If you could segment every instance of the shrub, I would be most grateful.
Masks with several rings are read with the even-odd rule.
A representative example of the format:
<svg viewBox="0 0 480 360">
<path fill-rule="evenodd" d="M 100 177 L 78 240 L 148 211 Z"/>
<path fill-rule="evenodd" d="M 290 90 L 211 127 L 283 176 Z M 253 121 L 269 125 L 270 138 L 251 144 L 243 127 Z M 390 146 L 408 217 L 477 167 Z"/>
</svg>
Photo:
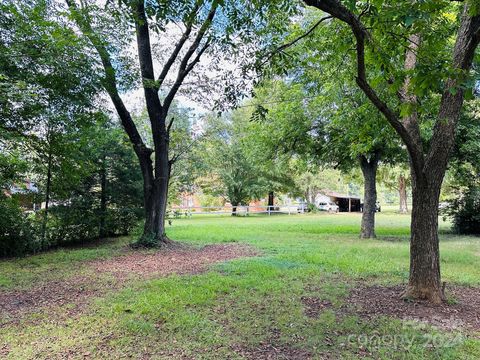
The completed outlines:
<svg viewBox="0 0 480 360">
<path fill-rule="evenodd" d="M 41 250 L 41 243 L 35 235 L 32 223 L 22 211 L 15 200 L 4 197 L 0 197 L 0 256 L 2 257 L 21 256 L 27 253 L 35 252 Z"/>
<path fill-rule="evenodd" d="M 98 238 L 99 225 L 97 214 L 91 208 L 82 206 L 78 204 L 53 206 L 50 210 L 47 227 L 47 240 L 49 247 L 86 242 Z"/>
<path fill-rule="evenodd" d="M 80 201 L 76 199 L 67 205 L 59 205 L 51 208 L 47 228 L 47 242 L 50 247 L 55 246 L 88 242 L 100 237 L 100 210 L 92 204 L 86 203 L 84 198 Z M 129 234 L 135 227 L 142 215 L 142 210 L 135 208 L 107 208 L 103 236 L 110 237 Z"/>
<path fill-rule="evenodd" d="M 106 226 L 105 233 L 109 236 L 113 236 L 126 235 L 131 233 L 134 229 L 142 217 L 143 213 L 143 209 L 139 208 L 112 208 L 107 210 Z"/>
<path fill-rule="evenodd" d="M 449 204 L 445 210 L 445 215 L 450 216 L 452 219 L 454 231 L 460 234 L 471 234 L 480 235 L 480 186 L 471 186 L 456 199 L 449 202 Z"/>
</svg>

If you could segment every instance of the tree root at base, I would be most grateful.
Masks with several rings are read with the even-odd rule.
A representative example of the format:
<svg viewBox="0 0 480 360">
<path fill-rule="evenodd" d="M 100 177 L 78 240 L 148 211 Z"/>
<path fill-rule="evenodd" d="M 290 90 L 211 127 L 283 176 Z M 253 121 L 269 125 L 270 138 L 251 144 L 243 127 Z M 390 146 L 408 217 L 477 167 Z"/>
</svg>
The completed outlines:
<svg viewBox="0 0 480 360">
<path fill-rule="evenodd" d="M 153 248 L 166 249 L 176 249 L 184 247 L 183 244 L 172 240 L 165 235 L 160 237 L 150 236 L 146 236 L 144 235 L 135 242 L 130 245 L 131 248 L 136 249 L 149 249 Z"/>
<path fill-rule="evenodd" d="M 421 288 L 417 286 L 409 285 L 407 287 L 400 297 L 402 299 L 406 301 L 419 300 L 427 301 L 435 305 L 440 305 L 446 301 L 446 297 L 444 292 L 446 283 L 444 281 L 442 288 L 438 288 L 424 287 Z"/>
</svg>

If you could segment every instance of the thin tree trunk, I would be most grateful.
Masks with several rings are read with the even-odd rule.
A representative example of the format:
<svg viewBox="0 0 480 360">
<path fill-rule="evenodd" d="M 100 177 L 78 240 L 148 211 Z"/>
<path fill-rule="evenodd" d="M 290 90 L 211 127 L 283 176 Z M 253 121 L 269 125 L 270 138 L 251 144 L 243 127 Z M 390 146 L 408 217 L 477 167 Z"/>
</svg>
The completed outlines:
<svg viewBox="0 0 480 360">
<path fill-rule="evenodd" d="M 438 207 L 441 184 L 429 184 L 423 176 L 422 178 L 412 177 L 412 197 L 413 201 L 412 212 L 410 251 L 410 273 L 408 285 L 403 296 L 404 298 L 425 299 L 437 304 L 442 302 L 445 298 L 441 284 L 439 250 L 438 227 Z"/>
<path fill-rule="evenodd" d="M 102 166 L 100 172 L 101 191 L 100 198 L 100 210 L 99 233 L 99 238 L 103 238 L 107 236 L 105 227 L 106 223 L 107 209 L 107 200 L 106 187 L 107 187 L 105 155 L 102 160 Z"/>
<path fill-rule="evenodd" d="M 360 164 L 364 179 L 364 204 L 362 216 L 361 229 L 360 238 L 376 238 L 375 229 L 375 217 L 377 196 L 376 185 L 376 176 L 379 158 L 378 154 L 376 152 L 369 160 L 363 155 L 359 157 Z"/>
<path fill-rule="evenodd" d="M 314 204 L 315 202 L 315 195 L 316 197 L 315 191 L 316 190 L 311 187 L 308 188 L 308 194 L 307 192 L 308 197 L 307 198 L 307 202 L 310 204 Z"/>
<path fill-rule="evenodd" d="M 269 211 L 273 211 L 274 209 L 274 193 L 272 190 L 270 193 L 269 191 L 268 198 L 268 209 Z"/>
<path fill-rule="evenodd" d="M 237 209 L 238 203 L 234 202 L 233 204 L 232 202 L 232 211 L 231 215 L 233 216 L 237 216 Z"/>
<path fill-rule="evenodd" d="M 46 238 L 46 234 L 48 219 L 49 211 L 49 207 L 51 191 L 52 164 L 53 157 L 51 149 L 49 150 L 47 166 L 47 177 L 46 181 L 45 202 L 45 209 L 42 227 L 42 243 L 44 243 Z"/>
<path fill-rule="evenodd" d="M 407 189 L 405 176 L 401 174 L 398 179 L 398 187 L 400 204 L 399 211 L 401 213 L 408 213 L 407 196 Z"/>
</svg>

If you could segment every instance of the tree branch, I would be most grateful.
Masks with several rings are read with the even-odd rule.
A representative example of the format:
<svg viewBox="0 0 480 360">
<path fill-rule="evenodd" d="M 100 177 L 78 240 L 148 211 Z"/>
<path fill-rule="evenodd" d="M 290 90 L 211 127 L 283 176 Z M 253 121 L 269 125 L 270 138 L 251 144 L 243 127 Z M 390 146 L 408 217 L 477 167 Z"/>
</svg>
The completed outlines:
<svg viewBox="0 0 480 360">
<path fill-rule="evenodd" d="M 189 62 L 194 53 L 198 50 L 201 42 L 212 23 L 218 7 L 218 2 L 214 1 L 205 21 L 200 28 L 194 40 L 183 57 L 181 61 L 175 82 L 165 98 L 163 107 L 167 111 L 183 81 L 188 74 L 193 68 L 195 64 L 199 61 L 201 56 L 210 44 L 208 40 L 206 43 L 197 54 L 197 55 L 191 63 Z"/>
<path fill-rule="evenodd" d="M 199 1 L 196 5 L 190 15 L 189 20 L 186 24 L 186 28 L 182 35 L 182 36 L 176 45 L 170 56 L 164 65 L 160 74 L 157 81 L 159 89 L 160 88 L 168 74 L 172 66 L 176 60 L 180 52 L 191 33 L 195 16 L 199 8 Z"/>
<path fill-rule="evenodd" d="M 445 89 L 442 95 L 438 118 L 435 124 L 433 133 L 431 146 L 427 155 L 426 166 L 426 171 L 431 172 L 436 166 L 441 165 L 446 167 L 450 151 L 454 144 L 455 136 L 455 130 L 460 114 L 464 99 L 464 89 L 462 84 L 468 77 L 468 73 L 471 68 L 475 53 L 480 41 L 480 15 L 471 16 L 469 5 L 467 2 L 464 7 L 453 53 L 453 68 L 461 71 L 461 76 L 448 79 L 445 84 Z M 435 179 L 439 181 L 443 180 L 443 174 L 440 178 Z"/>
<path fill-rule="evenodd" d="M 174 117 L 173 116 L 167 126 L 167 135 L 169 135 L 174 121 Z"/>
<path fill-rule="evenodd" d="M 153 88 L 154 86 L 153 82 L 155 81 L 151 47 L 148 25 L 148 21 L 146 17 L 144 2 L 143 0 L 137 0 L 133 9 L 135 16 L 135 24 L 138 50 L 141 74 L 144 82 L 144 87 Z M 146 84 L 146 82 L 151 82 L 150 84 Z"/>
<path fill-rule="evenodd" d="M 365 41 L 370 38 L 370 35 L 361 21 L 338 0 L 303 0 L 306 4 L 317 8 L 348 24 L 354 34 L 356 41 L 357 67 L 357 73 L 356 80 L 357 84 L 374 105 L 381 112 L 403 140 L 409 151 L 412 162 L 417 169 L 421 169 L 423 164 L 423 153 L 419 153 L 409 133 L 401 122 L 399 117 L 378 95 L 369 83 L 367 79 L 365 60 Z"/>
<path fill-rule="evenodd" d="M 423 147 L 418 119 L 418 113 L 415 108 L 411 113 L 403 118 L 402 123 L 412 137 L 412 140 L 417 149 L 417 153 L 422 153 L 422 169 L 424 164 Z M 406 71 L 414 70 L 417 63 L 418 51 L 421 41 L 420 35 L 416 34 L 411 34 L 408 38 L 409 43 L 406 50 L 404 67 Z M 403 104 L 407 104 L 413 107 L 417 107 L 418 101 L 417 96 L 411 92 L 409 88 L 410 84 L 410 77 L 407 75 L 404 81 L 403 88 L 398 94 L 400 100 Z"/>
<path fill-rule="evenodd" d="M 329 15 L 321 18 L 306 32 L 295 39 L 289 43 L 283 44 L 271 52 L 268 56 L 266 60 L 262 62 L 262 66 L 266 63 L 271 60 L 274 55 L 294 45 L 299 41 L 304 38 L 308 36 L 323 22 L 329 19 L 331 19 L 334 17 Z"/>
<path fill-rule="evenodd" d="M 186 146 L 182 149 L 176 154 L 175 154 L 169 162 L 172 166 L 174 164 L 185 154 L 197 143 L 199 142 L 199 140 L 203 137 L 198 137 L 193 140 Z"/>
<path fill-rule="evenodd" d="M 206 51 L 211 44 L 210 40 L 207 40 L 200 50 L 198 51 L 196 56 L 195 57 L 187 66 L 185 70 L 185 73 L 188 74 L 199 61 L 204 52 Z"/>
<path fill-rule="evenodd" d="M 155 79 L 152 56 L 150 38 L 148 26 L 148 21 L 145 12 L 144 0 L 137 0 L 133 9 L 135 16 L 135 23 L 137 42 L 139 60 L 147 110 L 151 125 L 154 142 L 156 147 L 157 146 L 162 134 L 165 130 L 165 119 L 163 115 L 163 109 L 159 98 L 158 87 L 154 83 Z"/>
<path fill-rule="evenodd" d="M 74 0 L 65 0 L 72 16 L 81 31 L 90 41 L 96 50 L 101 60 L 105 72 L 105 76 L 103 81 L 103 85 L 110 97 L 116 109 L 122 124 L 132 144 L 137 155 L 142 159 L 149 158 L 152 152 L 144 143 L 133 121 L 129 112 L 126 108 L 118 92 L 115 67 L 113 67 L 110 55 L 102 41 L 94 31 L 89 20 L 87 12 L 83 13 L 77 6 Z"/>
</svg>

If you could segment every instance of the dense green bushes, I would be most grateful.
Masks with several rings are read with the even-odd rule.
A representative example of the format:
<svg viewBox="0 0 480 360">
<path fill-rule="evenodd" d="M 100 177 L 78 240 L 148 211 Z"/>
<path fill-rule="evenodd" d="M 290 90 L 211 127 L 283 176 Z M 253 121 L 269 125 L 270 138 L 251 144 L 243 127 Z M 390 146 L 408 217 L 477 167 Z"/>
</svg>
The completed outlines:
<svg viewBox="0 0 480 360">
<path fill-rule="evenodd" d="M 15 195 L 11 197 L 0 194 L 0 257 L 20 256 L 41 251 L 54 247 L 86 242 L 103 237 L 111 237 L 129 234 L 143 217 L 141 197 L 136 193 L 118 195 L 112 192 L 106 197 L 107 201 L 105 208 L 101 206 L 100 195 L 90 190 L 83 193 L 76 193 L 67 200 L 56 202 L 50 205 L 47 218 L 44 210 L 34 212 L 23 209 Z"/>
<path fill-rule="evenodd" d="M 107 236 L 117 236 L 131 234 L 137 224 L 143 217 L 143 208 L 115 208 L 109 210 L 107 214 L 106 221 L 105 232 Z"/>
<path fill-rule="evenodd" d="M 44 211 L 40 211 L 34 214 L 28 214 L 22 211 L 17 202 L 13 198 L 1 197 L 0 202 L 0 257 L 21 256 L 30 253 L 34 253 L 54 247 L 86 242 L 101 237 L 101 231 L 106 236 L 112 236 L 125 235 L 131 232 L 142 216 L 142 209 L 137 207 L 123 208 L 108 208 L 106 214 L 102 214 L 101 210 L 92 203 L 88 204 L 77 199 L 67 204 L 53 206 L 49 212 L 45 235 L 44 239 L 42 235 L 42 229 L 44 218 Z M 102 216 L 105 216 L 104 227 L 101 230 Z"/>
<path fill-rule="evenodd" d="M 46 240 L 48 246 L 55 246 L 59 245 L 80 243 L 89 241 L 99 237 L 99 221 L 96 210 L 88 207 L 71 205 L 67 206 L 63 205 L 52 208 L 47 225 Z"/>
<path fill-rule="evenodd" d="M 83 138 L 70 140 L 69 147 L 64 149 L 50 162 L 42 162 L 43 158 L 33 162 L 22 160 L 23 167 L 15 166 L 12 171 L 6 171 L 11 165 L 19 162 L 11 155 L 0 157 L 0 194 L 0 257 L 17 256 L 40 251 L 53 247 L 86 242 L 94 239 L 129 234 L 143 216 L 142 177 L 131 146 L 124 141 L 124 136 L 120 128 L 110 127 L 108 123 L 89 129 L 84 129 Z M 41 201 L 45 205 L 47 197 L 49 201 L 48 210 L 32 211 L 35 202 L 37 210 Z M 33 184 L 27 180 L 31 175 L 35 179 L 33 188 L 22 184 Z M 97 129 L 104 131 L 104 137 L 93 136 Z"/>
<path fill-rule="evenodd" d="M 465 234 L 480 235 L 480 127 L 480 99 L 476 97 L 475 101 L 468 103 L 461 117 L 457 132 L 457 139 L 450 163 L 450 182 L 448 185 L 453 196 L 453 200 L 450 200 L 444 212 L 445 215 L 451 218 L 452 222 L 452 228 L 456 233 Z"/>
<path fill-rule="evenodd" d="M 141 217 L 141 211 L 138 209 L 109 209 L 106 214 L 106 217 L 103 230 L 101 227 L 101 219 L 102 215 L 99 209 L 85 207 L 72 205 L 68 206 L 61 206 L 53 207 L 47 228 L 47 242 L 49 246 L 53 246 L 69 244 L 83 243 L 103 236 L 110 237 L 129 234 Z"/>
<path fill-rule="evenodd" d="M 17 256 L 29 252 L 36 252 L 40 247 L 39 240 L 35 238 L 33 228 L 33 222 L 29 221 L 26 216 L 21 210 L 15 200 L 0 195 L 0 256 Z"/>
<path fill-rule="evenodd" d="M 446 209 L 445 213 L 452 218 L 452 225 L 454 231 L 460 234 L 467 234 L 480 235 L 480 186 L 472 186 L 466 190 L 457 198 L 451 201 Z"/>
</svg>

